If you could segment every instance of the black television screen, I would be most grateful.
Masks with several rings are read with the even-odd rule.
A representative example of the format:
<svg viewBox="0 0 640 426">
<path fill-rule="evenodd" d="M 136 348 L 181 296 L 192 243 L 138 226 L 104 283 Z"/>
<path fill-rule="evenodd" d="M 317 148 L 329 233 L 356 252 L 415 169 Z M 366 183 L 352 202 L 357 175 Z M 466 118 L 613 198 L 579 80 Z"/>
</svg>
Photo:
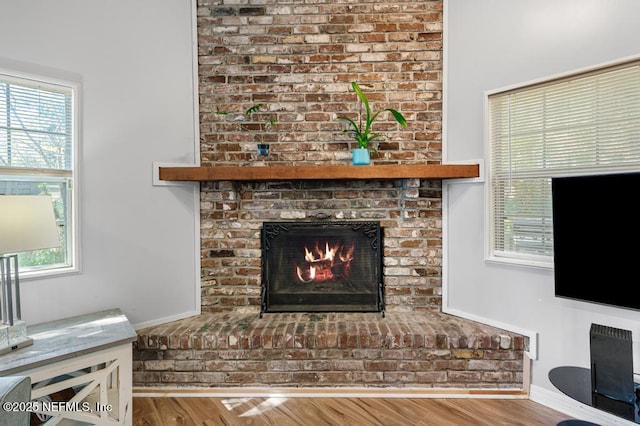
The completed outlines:
<svg viewBox="0 0 640 426">
<path fill-rule="evenodd" d="M 640 209 L 637 205 L 640 197 L 640 173 L 623 173 L 552 178 L 553 236 L 555 292 L 556 296 L 633 309 L 640 309 Z"/>
</svg>

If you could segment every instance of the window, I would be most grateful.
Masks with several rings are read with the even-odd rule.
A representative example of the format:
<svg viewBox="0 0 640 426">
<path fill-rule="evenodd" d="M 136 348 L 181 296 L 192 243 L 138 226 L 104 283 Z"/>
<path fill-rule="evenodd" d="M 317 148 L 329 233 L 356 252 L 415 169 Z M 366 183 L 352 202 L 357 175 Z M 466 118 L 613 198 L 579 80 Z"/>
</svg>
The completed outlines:
<svg viewBox="0 0 640 426">
<path fill-rule="evenodd" d="M 538 266 L 552 266 L 553 254 L 551 192 L 551 177 L 640 170 L 640 61 L 633 61 L 502 92 L 490 94 L 488 98 L 488 109 L 490 172 L 489 200 L 490 210 L 490 259 L 494 260 Z M 594 194 L 594 211 L 585 213 L 593 216 L 597 222 L 597 209 L 606 207 L 606 194 Z"/>
<path fill-rule="evenodd" d="M 76 148 L 76 87 L 72 84 L 48 81 L 7 74 L 0 71 L 0 194 L 11 195 L 26 195 L 45 194 L 52 197 L 61 243 L 60 248 L 19 253 L 20 274 L 24 277 L 63 272 L 77 268 L 75 241 L 76 231 L 76 197 L 74 191 L 76 184 L 75 156 Z"/>
</svg>

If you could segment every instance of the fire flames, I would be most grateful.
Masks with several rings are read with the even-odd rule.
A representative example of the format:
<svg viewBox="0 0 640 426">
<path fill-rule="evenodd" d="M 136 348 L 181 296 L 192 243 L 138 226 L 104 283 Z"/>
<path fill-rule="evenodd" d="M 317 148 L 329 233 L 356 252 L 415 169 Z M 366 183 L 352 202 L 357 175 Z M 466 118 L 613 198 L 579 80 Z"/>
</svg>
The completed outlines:
<svg viewBox="0 0 640 426">
<path fill-rule="evenodd" d="M 321 243 L 317 241 L 312 251 L 308 249 L 305 245 L 304 249 L 305 253 L 303 266 L 296 266 L 296 270 L 297 276 L 301 282 L 305 283 L 326 281 L 338 278 L 344 278 L 348 277 L 352 259 L 353 261 L 354 245 L 347 247 L 344 244 L 336 243 L 332 245 L 328 242 L 324 242 L 324 248 L 321 248 Z"/>
</svg>

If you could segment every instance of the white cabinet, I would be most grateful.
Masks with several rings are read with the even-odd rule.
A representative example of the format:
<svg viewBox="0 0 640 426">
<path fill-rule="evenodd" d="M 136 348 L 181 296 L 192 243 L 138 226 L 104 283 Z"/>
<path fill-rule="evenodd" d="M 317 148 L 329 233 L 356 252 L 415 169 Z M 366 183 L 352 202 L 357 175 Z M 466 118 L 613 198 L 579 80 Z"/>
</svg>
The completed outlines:
<svg viewBox="0 0 640 426">
<path fill-rule="evenodd" d="M 31 408 L 47 425 L 76 423 L 102 425 L 132 425 L 132 343 L 136 338 L 136 334 L 126 317 L 116 309 L 30 326 L 27 333 L 34 341 L 33 345 L 0 356 L 0 376 L 25 375 L 30 377 L 32 383 Z"/>
</svg>

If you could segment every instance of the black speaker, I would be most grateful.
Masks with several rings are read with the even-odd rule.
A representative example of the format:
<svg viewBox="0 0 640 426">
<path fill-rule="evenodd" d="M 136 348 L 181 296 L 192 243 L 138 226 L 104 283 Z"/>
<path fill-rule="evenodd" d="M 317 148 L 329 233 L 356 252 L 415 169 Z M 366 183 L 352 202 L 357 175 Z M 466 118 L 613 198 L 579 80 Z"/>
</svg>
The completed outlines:
<svg viewBox="0 0 640 426">
<path fill-rule="evenodd" d="M 624 330 L 597 324 L 591 324 L 590 338 L 591 379 L 592 391 L 592 402 L 593 406 L 633 421 L 635 419 L 634 406 L 636 399 L 633 372 L 632 333 L 628 330 Z"/>
</svg>

